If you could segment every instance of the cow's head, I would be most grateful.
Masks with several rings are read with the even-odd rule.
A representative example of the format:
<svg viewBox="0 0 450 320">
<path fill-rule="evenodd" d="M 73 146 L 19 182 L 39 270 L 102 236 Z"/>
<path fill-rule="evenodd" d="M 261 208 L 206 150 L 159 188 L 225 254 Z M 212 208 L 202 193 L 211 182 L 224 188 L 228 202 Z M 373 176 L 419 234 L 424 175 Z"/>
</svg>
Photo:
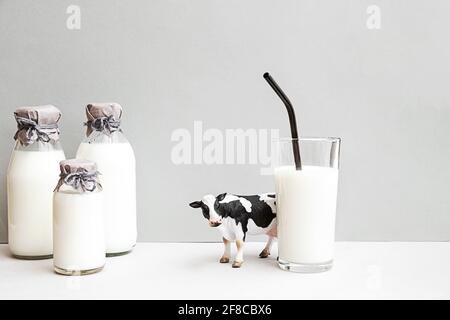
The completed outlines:
<svg viewBox="0 0 450 320">
<path fill-rule="evenodd" d="M 218 214 L 217 210 L 219 206 L 219 202 L 225 198 L 226 192 L 215 197 L 212 195 L 207 195 L 203 197 L 201 201 L 195 201 L 189 204 L 193 208 L 201 208 L 203 215 L 208 221 L 209 226 L 213 227 L 217 227 L 221 225 L 222 221 L 222 217 Z"/>
</svg>

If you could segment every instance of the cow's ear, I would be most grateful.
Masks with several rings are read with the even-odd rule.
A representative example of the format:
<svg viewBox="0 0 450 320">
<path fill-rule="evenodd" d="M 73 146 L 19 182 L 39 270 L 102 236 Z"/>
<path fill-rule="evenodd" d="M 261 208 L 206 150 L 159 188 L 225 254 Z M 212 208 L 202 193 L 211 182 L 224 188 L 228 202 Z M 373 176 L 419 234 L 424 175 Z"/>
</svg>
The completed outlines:
<svg viewBox="0 0 450 320">
<path fill-rule="evenodd" d="M 202 204 L 202 202 L 200 201 L 195 201 L 189 204 L 191 206 L 189 207 L 196 208 L 200 208 Z"/>
<path fill-rule="evenodd" d="M 223 193 L 221 194 L 216 197 L 217 201 L 222 201 L 225 197 L 227 194 L 228 193 Z"/>
</svg>

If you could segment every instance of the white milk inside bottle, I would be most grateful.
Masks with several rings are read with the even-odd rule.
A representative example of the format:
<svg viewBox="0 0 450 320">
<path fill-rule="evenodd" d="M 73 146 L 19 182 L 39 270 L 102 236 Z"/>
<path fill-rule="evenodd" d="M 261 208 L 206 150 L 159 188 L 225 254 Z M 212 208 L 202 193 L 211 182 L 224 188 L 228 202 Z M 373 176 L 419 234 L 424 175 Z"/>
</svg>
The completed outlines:
<svg viewBox="0 0 450 320">
<path fill-rule="evenodd" d="M 107 256 L 117 255 L 129 252 L 135 245 L 137 236 L 136 215 L 136 168 L 134 152 L 130 144 L 120 129 L 120 124 L 122 113 L 122 107 L 115 103 L 93 103 L 86 106 L 87 121 L 87 137 L 79 146 L 76 157 L 80 159 L 87 159 L 96 162 L 100 173 L 99 180 L 103 187 L 106 247 Z"/>
<path fill-rule="evenodd" d="M 37 259 L 50 258 L 53 254 L 52 231 L 52 201 L 55 178 L 59 173 L 59 162 L 65 158 L 64 153 L 59 143 L 59 130 L 57 124 L 61 116 L 60 112 L 55 106 L 42 106 L 22 107 L 17 109 L 15 113 L 18 129 L 15 136 L 16 144 L 11 156 L 7 174 L 8 226 L 8 240 L 10 250 L 13 256 L 25 259 Z"/>
<path fill-rule="evenodd" d="M 56 272 L 65 275 L 84 275 L 101 271 L 105 263 L 105 247 L 102 188 L 98 182 L 98 173 L 95 163 L 91 161 L 73 159 L 60 162 L 61 172 L 60 179 L 54 192 L 53 205 L 54 218 L 53 223 L 54 257 L 54 268 Z"/>
</svg>

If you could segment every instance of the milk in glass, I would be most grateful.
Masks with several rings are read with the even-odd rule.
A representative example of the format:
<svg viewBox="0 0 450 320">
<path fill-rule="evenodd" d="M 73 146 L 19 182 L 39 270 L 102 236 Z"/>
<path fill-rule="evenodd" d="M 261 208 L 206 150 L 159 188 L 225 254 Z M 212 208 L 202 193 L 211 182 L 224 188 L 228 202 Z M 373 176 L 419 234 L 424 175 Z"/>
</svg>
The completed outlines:
<svg viewBox="0 0 450 320">
<path fill-rule="evenodd" d="M 8 228 L 8 239 L 10 251 L 14 257 L 26 259 L 37 259 L 50 258 L 53 252 L 52 237 L 52 199 L 55 180 L 59 172 L 59 162 L 65 158 L 64 153 L 59 142 L 59 135 L 58 122 L 61 116 L 60 112 L 56 107 L 50 105 L 19 107 L 14 114 L 17 124 L 17 131 L 14 137 L 16 141 L 11 157 L 7 173 Z"/>
<path fill-rule="evenodd" d="M 295 263 L 308 264 L 331 262 L 333 258 L 335 231 L 335 219 L 338 178 L 338 170 L 333 168 L 306 166 L 300 171 L 295 170 L 295 166 L 285 166 L 275 169 L 275 173 L 277 196 L 277 215 L 279 246 L 279 257 L 283 260 Z"/>
<path fill-rule="evenodd" d="M 53 201 L 53 210 L 54 214 L 53 225 L 54 259 L 54 266 L 55 272 L 65 275 L 84 275 L 101 271 L 105 263 L 105 243 L 103 213 L 103 205 L 102 188 L 98 181 L 98 171 L 94 162 L 85 160 L 73 159 L 60 162 L 60 179 L 55 189 Z"/>
<path fill-rule="evenodd" d="M 86 106 L 87 124 L 87 138 L 79 145 L 76 158 L 92 160 L 97 163 L 100 174 L 99 179 L 103 187 L 106 247 L 107 256 L 119 255 L 131 251 L 135 244 L 137 235 L 136 216 L 136 164 L 134 152 L 130 144 L 120 129 L 120 125 L 122 114 L 122 107 L 116 103 L 93 103 Z"/>
<path fill-rule="evenodd" d="M 279 255 L 278 259 L 281 269 L 300 272 L 314 272 L 325 271 L 331 268 L 334 257 L 335 225 L 337 195 L 338 187 L 338 157 L 340 140 L 336 138 L 316 138 L 312 139 L 300 139 L 300 147 L 303 164 L 300 171 L 293 165 L 292 152 L 292 141 L 280 141 L 281 155 L 284 159 L 279 166 L 275 168 L 278 244 Z"/>
</svg>

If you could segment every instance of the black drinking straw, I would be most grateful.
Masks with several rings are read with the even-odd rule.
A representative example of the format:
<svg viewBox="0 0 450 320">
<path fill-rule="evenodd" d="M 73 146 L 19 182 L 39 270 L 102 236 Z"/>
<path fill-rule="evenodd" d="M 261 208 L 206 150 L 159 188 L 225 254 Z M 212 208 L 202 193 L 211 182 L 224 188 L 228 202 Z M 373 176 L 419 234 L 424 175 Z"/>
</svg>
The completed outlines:
<svg viewBox="0 0 450 320">
<path fill-rule="evenodd" d="M 302 170 L 302 167 L 300 154 L 297 124 L 294 110 L 291 103 L 289 99 L 267 71 L 263 76 L 264 78 L 269 84 L 282 101 L 284 104 L 287 110 L 289 118 L 292 139 L 292 143 L 296 170 Z"/>
</svg>

